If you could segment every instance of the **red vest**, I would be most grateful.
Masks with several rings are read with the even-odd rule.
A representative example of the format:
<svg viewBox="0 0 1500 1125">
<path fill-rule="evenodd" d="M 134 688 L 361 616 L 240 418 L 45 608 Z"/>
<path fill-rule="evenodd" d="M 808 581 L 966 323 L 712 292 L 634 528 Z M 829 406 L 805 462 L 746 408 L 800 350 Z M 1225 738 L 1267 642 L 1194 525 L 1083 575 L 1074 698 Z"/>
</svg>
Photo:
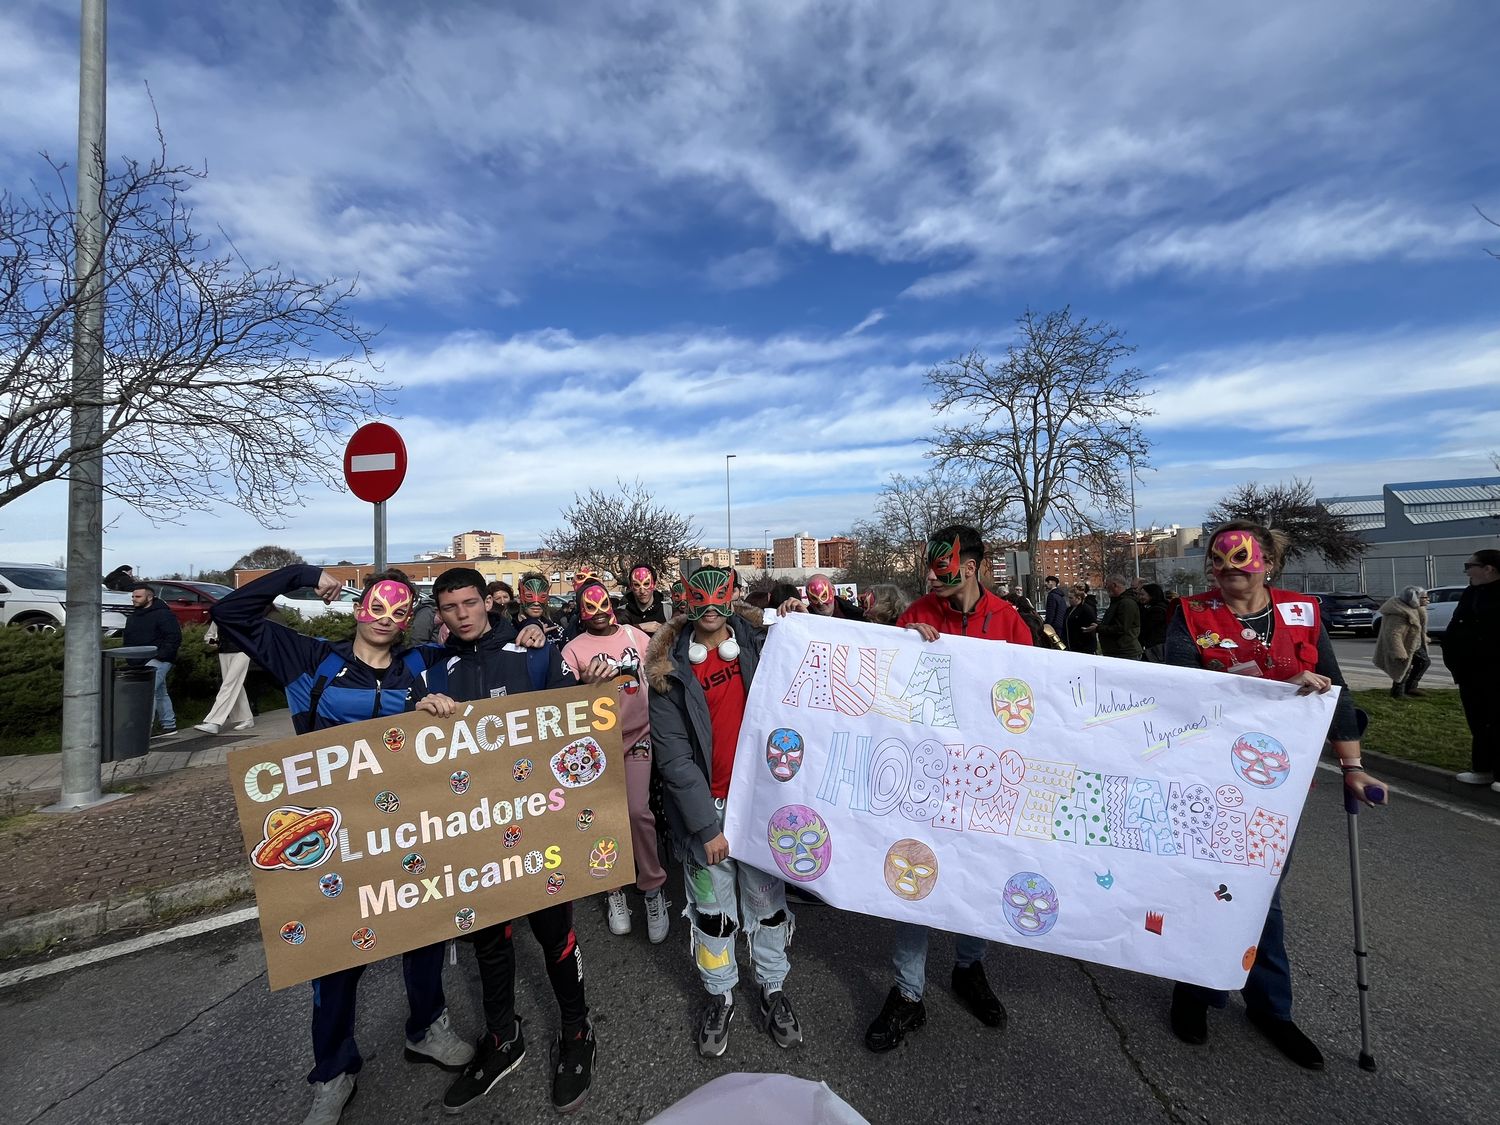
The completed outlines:
<svg viewBox="0 0 1500 1125">
<path fill-rule="evenodd" d="M 1284 681 L 1293 679 L 1302 672 L 1315 670 L 1318 662 L 1318 642 L 1321 630 L 1318 600 L 1308 595 L 1268 587 L 1275 622 L 1269 647 L 1238 620 L 1215 590 L 1183 598 L 1179 602 L 1188 630 L 1198 647 L 1203 667 Z"/>
</svg>

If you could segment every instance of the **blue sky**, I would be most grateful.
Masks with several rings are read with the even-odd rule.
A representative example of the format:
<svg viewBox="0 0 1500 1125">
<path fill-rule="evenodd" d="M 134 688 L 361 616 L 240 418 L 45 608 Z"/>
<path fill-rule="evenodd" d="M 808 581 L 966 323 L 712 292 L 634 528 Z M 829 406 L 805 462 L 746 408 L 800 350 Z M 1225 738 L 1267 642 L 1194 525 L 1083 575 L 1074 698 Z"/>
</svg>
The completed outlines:
<svg viewBox="0 0 1500 1125">
<path fill-rule="evenodd" d="M 1478 3 L 936 3 L 260 3 L 236 6 L 146 0 L 111 6 L 110 152 L 151 154 L 149 84 L 173 157 L 208 167 L 193 195 L 202 229 L 224 228 L 250 260 L 361 279 L 360 318 L 383 329 L 377 345 L 413 472 L 389 509 L 393 558 L 474 526 L 503 531 L 514 548 L 533 545 L 577 489 L 638 475 L 664 500 L 697 517 L 710 545 L 724 539 L 724 454 L 732 452 L 736 544 L 803 529 L 830 536 L 865 515 L 888 473 L 919 471 L 933 421 L 921 377 L 933 364 L 976 347 L 999 354 L 1021 309 L 1060 306 L 1125 328 L 1154 390 L 1153 463 L 1137 491 L 1141 521 L 1196 523 L 1206 507 L 1239 482 L 1309 476 L 1323 495 L 1378 491 L 1381 482 L 1493 474 L 1488 453 L 1500 446 L 1500 263 L 1485 255 L 1500 239 L 1473 208 L 1500 215 L 1500 87 L 1487 46 L 1500 35 L 1500 7 Z M 19 0 L 0 11 L 0 186 L 17 187 L 38 173 L 38 150 L 72 154 L 76 111 L 77 3 Z M 232 509 L 156 529 L 142 515 L 111 504 L 105 558 L 155 571 L 220 566 L 267 540 L 328 560 L 368 553 L 369 508 L 343 493 L 317 491 L 272 532 Z M 0 556 L 52 561 L 63 553 L 66 495 L 59 487 L 0 510 Z"/>
</svg>

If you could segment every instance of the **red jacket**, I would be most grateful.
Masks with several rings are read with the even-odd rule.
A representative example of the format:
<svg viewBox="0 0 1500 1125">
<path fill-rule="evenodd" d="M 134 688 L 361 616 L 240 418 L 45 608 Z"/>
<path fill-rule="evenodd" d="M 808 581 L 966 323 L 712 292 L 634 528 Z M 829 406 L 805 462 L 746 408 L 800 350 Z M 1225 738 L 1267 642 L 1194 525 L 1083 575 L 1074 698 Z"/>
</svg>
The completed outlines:
<svg viewBox="0 0 1500 1125">
<path fill-rule="evenodd" d="M 917 623 L 928 623 L 941 633 L 1002 641 L 1029 646 L 1033 644 L 1032 634 L 1014 607 L 1004 599 L 981 587 L 981 595 L 973 610 L 966 614 L 959 611 L 953 601 L 930 593 L 913 602 L 896 622 L 902 628 Z"/>
</svg>

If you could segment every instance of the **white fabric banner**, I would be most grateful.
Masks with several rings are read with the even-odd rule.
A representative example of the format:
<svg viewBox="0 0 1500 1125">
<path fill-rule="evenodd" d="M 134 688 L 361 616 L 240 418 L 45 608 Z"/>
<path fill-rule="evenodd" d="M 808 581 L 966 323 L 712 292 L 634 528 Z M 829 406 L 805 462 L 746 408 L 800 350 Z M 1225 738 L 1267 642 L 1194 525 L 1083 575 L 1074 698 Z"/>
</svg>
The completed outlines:
<svg viewBox="0 0 1500 1125">
<path fill-rule="evenodd" d="M 1332 719 L 1337 694 L 1298 696 L 1292 686 L 1260 679 L 947 636 L 925 644 L 915 632 L 796 613 L 772 626 L 748 697 L 724 827 L 734 857 L 806 887 L 834 906 L 1222 989 L 1242 987 Z"/>
</svg>

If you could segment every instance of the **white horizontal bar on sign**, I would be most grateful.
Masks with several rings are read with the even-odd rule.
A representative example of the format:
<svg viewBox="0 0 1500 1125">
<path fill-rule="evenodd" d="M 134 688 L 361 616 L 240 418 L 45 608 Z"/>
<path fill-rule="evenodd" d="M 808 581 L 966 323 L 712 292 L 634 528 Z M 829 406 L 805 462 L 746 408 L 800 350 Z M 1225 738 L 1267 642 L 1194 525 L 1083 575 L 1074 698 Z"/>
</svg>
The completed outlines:
<svg viewBox="0 0 1500 1125">
<path fill-rule="evenodd" d="M 364 455 L 357 455 L 351 458 L 350 467 L 351 472 L 388 471 L 396 469 L 396 453 L 388 453 Z"/>
</svg>

